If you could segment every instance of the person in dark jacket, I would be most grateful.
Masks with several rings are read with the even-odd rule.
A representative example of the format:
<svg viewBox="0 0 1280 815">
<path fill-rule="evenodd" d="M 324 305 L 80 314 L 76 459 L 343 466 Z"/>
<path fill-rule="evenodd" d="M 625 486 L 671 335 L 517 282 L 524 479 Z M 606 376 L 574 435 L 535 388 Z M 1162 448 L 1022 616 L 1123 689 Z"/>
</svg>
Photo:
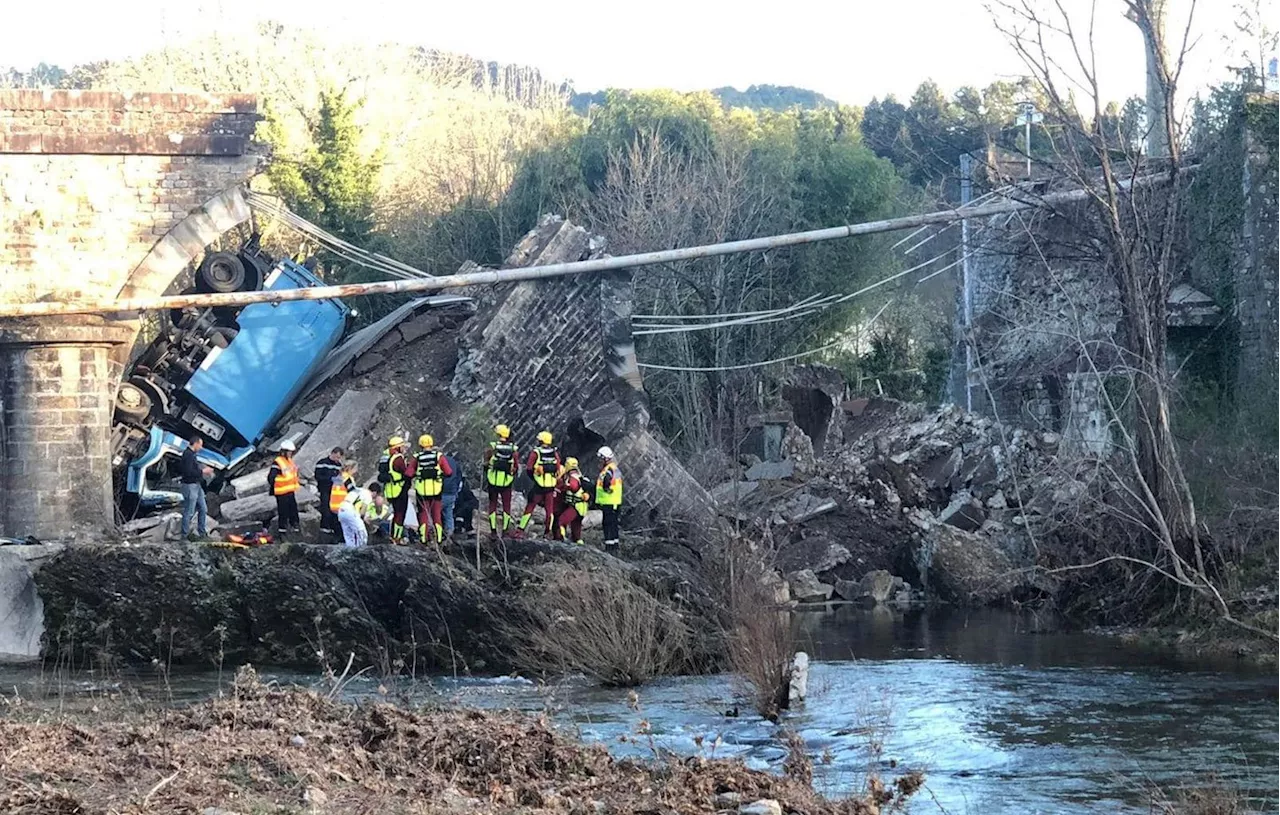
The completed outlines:
<svg viewBox="0 0 1280 815">
<path fill-rule="evenodd" d="M 345 452 L 342 447 L 334 447 L 327 456 L 315 463 L 314 476 L 320 500 L 319 505 L 321 514 L 320 543 L 330 543 L 340 535 L 340 530 L 336 514 L 330 507 L 330 497 L 335 480 L 343 476 L 343 460 Z"/>
<path fill-rule="evenodd" d="M 460 482 L 454 508 L 455 530 L 468 536 L 475 534 L 473 523 L 474 515 L 479 508 L 479 502 L 464 475 Z"/>
<path fill-rule="evenodd" d="M 197 534 L 200 539 L 208 538 L 207 521 L 207 510 L 203 479 L 212 474 L 212 468 L 199 463 L 198 454 L 203 448 L 203 438 L 197 435 L 190 439 L 187 447 L 182 453 L 179 465 L 183 503 L 181 526 L 181 533 L 184 540 L 188 539 L 191 531 L 191 521 L 194 514 L 198 514 Z"/>
<path fill-rule="evenodd" d="M 463 482 L 463 475 L 458 454 L 456 452 L 444 455 L 444 459 L 452 472 L 443 479 L 442 505 L 443 527 L 446 536 L 452 537 L 455 525 L 455 507 Z"/>
</svg>

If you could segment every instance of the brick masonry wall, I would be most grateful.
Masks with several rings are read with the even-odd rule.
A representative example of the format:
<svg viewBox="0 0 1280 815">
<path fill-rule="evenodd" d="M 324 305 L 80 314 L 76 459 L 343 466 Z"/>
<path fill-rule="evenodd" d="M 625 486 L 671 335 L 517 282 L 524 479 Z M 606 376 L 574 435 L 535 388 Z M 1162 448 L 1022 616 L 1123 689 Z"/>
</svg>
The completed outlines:
<svg viewBox="0 0 1280 815">
<path fill-rule="evenodd" d="M 623 272 L 519 283 L 505 289 L 479 293 L 480 305 L 460 341 L 459 360 L 451 390 L 458 399 L 488 406 L 495 420 L 509 425 L 523 450 L 534 443 L 537 431 L 550 429 L 566 454 L 580 457 L 585 472 L 594 475 L 596 446 L 605 442 L 614 448 L 626 483 L 624 501 L 633 523 L 702 528 L 713 518 L 710 495 L 685 470 L 648 426 L 648 412 L 630 333 L 631 277 Z M 602 245 L 581 228 L 549 216 L 517 246 L 507 261 L 507 267 L 544 265 L 599 256 Z"/>
<path fill-rule="evenodd" d="M 0 91 L 0 302 L 116 295 L 122 291 L 158 293 L 204 246 L 248 214 L 236 189 L 257 170 L 260 158 L 249 148 L 257 107 L 252 97 L 59 91 Z M 114 524 L 109 432 L 121 363 L 136 332 L 136 323 L 87 317 L 63 320 L 0 321 L 0 534 L 49 538 L 107 535 Z"/>
<path fill-rule="evenodd" d="M 0 91 L 0 301 L 115 295 L 155 242 L 206 200 L 243 181 L 257 169 L 258 157 L 249 152 L 249 139 L 256 116 L 251 98 L 164 94 L 125 95 L 100 92 L 43 91 Z"/>
</svg>

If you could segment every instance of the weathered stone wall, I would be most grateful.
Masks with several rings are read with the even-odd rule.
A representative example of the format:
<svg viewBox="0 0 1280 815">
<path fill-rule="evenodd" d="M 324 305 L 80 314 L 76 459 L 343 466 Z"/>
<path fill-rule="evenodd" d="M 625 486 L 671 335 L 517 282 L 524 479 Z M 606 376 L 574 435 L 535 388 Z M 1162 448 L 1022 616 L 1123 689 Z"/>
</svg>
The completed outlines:
<svg viewBox="0 0 1280 815">
<path fill-rule="evenodd" d="M 1236 392 L 1241 401 L 1273 410 L 1280 387 L 1277 377 L 1277 354 L 1280 343 L 1277 297 L 1280 244 L 1278 238 L 1277 158 L 1256 133 L 1246 133 L 1243 172 L 1244 208 L 1240 226 L 1242 257 L 1233 270 L 1238 349 Z M 1269 136 L 1273 143 L 1276 134 L 1272 132 Z"/>
<path fill-rule="evenodd" d="M 249 214 L 235 189 L 257 169 L 259 159 L 249 148 L 257 107 L 252 97 L 64 91 L 0 90 L 0 303 L 160 292 L 205 245 Z M 122 364 L 136 332 L 136 322 L 91 317 L 36 321 L 0 320 L 0 534 L 60 538 L 80 534 L 102 535 L 114 527 L 109 434 L 114 399 Z"/>
<path fill-rule="evenodd" d="M 708 492 L 689 475 L 652 432 L 630 330 L 631 276 L 623 272 L 526 282 L 479 293 L 480 305 L 460 341 L 459 359 L 451 389 L 455 398 L 489 407 L 495 421 L 508 424 L 522 449 L 533 444 L 537 431 L 550 429 L 565 454 L 580 457 L 584 473 L 594 474 L 596 447 L 607 443 L 615 449 L 624 475 L 626 508 L 655 523 L 674 521 L 705 527 L 714 516 Z M 548 216 L 511 252 L 507 267 L 537 266 L 601 256 L 604 244 L 581 228 Z"/>
<path fill-rule="evenodd" d="M 256 170 L 258 159 L 247 150 L 257 116 L 253 97 L 60 91 L 0 90 L 0 270 L 0 301 L 20 301 L 51 297 L 114 296 L 155 242 L 205 201 L 240 183 Z"/>
</svg>

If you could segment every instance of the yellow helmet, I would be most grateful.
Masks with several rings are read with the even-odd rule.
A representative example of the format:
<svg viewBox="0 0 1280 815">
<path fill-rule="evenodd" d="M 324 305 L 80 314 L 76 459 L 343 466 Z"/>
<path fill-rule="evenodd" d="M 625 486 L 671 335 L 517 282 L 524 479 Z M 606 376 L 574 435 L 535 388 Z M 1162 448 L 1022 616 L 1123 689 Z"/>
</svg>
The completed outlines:
<svg viewBox="0 0 1280 815">
<path fill-rule="evenodd" d="M 399 435 L 390 437 L 388 444 L 391 448 L 397 447 L 405 444 L 405 440 L 401 437 Z"/>
<path fill-rule="evenodd" d="M 537 441 L 544 445 L 551 445 L 553 441 L 553 437 L 550 432 L 545 430 L 537 434 Z"/>
<path fill-rule="evenodd" d="M 495 434 L 500 438 L 506 440 L 510 435 L 510 428 L 504 424 L 500 424 L 495 427 Z"/>
<path fill-rule="evenodd" d="M 427 449 L 434 447 L 434 438 L 429 434 L 422 434 L 419 439 L 418 442 L 421 447 Z"/>
<path fill-rule="evenodd" d="M 576 469 L 579 465 L 578 459 L 574 457 L 568 457 L 564 463 L 565 468 L 569 470 Z"/>
</svg>

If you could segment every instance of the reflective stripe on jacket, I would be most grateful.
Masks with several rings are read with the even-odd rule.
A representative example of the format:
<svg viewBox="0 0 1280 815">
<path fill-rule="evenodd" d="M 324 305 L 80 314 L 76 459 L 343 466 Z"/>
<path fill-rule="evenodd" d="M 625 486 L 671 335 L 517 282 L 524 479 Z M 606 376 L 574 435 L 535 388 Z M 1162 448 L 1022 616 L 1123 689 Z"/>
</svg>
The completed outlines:
<svg viewBox="0 0 1280 815">
<path fill-rule="evenodd" d="M 621 473 L 616 464 L 611 461 L 604 464 L 596 481 L 596 494 L 595 501 L 598 506 L 620 506 L 622 502 L 623 481 Z"/>
<path fill-rule="evenodd" d="M 291 460 L 279 455 L 273 462 L 279 473 L 275 476 L 272 486 L 274 495 L 278 496 L 290 494 L 296 492 L 299 487 L 298 470 L 296 464 Z"/>
</svg>

